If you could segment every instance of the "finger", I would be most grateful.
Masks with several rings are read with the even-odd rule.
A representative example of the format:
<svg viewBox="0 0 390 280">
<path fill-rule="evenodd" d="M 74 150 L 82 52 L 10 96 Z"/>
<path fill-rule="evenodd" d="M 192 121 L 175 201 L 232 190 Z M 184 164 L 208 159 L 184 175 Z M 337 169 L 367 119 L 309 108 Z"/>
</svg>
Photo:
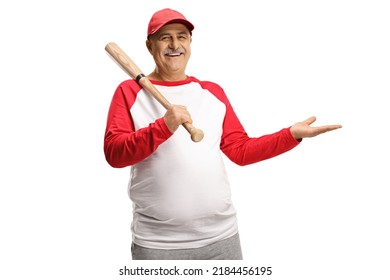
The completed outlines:
<svg viewBox="0 0 390 280">
<path fill-rule="evenodd" d="M 187 122 L 191 124 L 193 123 L 193 119 L 192 121 L 191 117 L 188 117 L 190 118 L 186 121 L 184 122 Z"/>
<path fill-rule="evenodd" d="M 338 129 L 342 127 L 341 125 L 325 125 L 327 126 L 322 126 L 316 127 L 316 133 L 317 135 L 320 134 L 335 130 L 336 129 Z"/>
<path fill-rule="evenodd" d="M 316 117 L 314 116 L 313 116 L 309 118 L 304 121 L 307 125 L 310 125 L 316 121 Z"/>
<path fill-rule="evenodd" d="M 339 125 L 328 125 L 326 126 L 325 126 L 327 131 L 330 131 L 341 128 L 343 126 Z"/>
<path fill-rule="evenodd" d="M 183 115 L 182 121 L 183 123 L 188 122 L 188 123 L 192 123 L 192 119 L 191 116 L 188 111 L 184 111 L 182 117 Z"/>
</svg>

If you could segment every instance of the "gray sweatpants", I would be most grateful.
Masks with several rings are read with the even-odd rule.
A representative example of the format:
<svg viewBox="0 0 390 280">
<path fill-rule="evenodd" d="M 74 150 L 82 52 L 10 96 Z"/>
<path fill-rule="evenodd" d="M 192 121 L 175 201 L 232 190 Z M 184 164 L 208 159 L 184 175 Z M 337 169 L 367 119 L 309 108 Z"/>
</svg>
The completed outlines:
<svg viewBox="0 0 390 280">
<path fill-rule="evenodd" d="M 238 233 L 231 237 L 206 246 L 200 248 L 190 249 L 171 249 L 167 250 L 163 249 L 152 249 L 143 247 L 133 243 L 131 248 L 132 256 L 132 260 L 241 260 L 243 259 L 240 242 L 239 235 Z"/>
</svg>

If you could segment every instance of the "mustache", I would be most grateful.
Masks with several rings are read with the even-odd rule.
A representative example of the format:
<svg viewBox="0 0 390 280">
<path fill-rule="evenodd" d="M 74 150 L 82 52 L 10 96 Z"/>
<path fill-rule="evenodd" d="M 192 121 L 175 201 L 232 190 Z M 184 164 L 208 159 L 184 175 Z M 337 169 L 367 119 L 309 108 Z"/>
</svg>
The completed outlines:
<svg viewBox="0 0 390 280">
<path fill-rule="evenodd" d="M 179 53 L 180 54 L 184 54 L 185 52 L 184 48 L 173 49 L 167 48 L 169 49 L 165 49 L 163 52 L 164 55 L 175 54 Z"/>
</svg>

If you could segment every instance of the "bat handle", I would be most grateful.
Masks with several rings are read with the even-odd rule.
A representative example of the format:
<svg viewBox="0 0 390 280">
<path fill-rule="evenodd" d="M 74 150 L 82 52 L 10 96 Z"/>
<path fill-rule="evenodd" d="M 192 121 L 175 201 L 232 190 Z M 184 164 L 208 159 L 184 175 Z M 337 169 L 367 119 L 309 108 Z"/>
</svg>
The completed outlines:
<svg viewBox="0 0 390 280">
<path fill-rule="evenodd" d="M 144 88 L 148 90 L 151 95 L 166 109 L 168 110 L 172 105 L 171 104 L 159 91 L 151 82 L 149 79 L 144 76 L 138 75 L 136 79 L 139 84 Z M 204 135 L 204 133 L 202 130 L 195 127 L 191 124 L 191 123 L 187 122 L 182 124 L 184 128 L 188 131 L 191 136 L 191 140 L 194 142 L 199 142 L 203 139 Z"/>
<path fill-rule="evenodd" d="M 199 142 L 203 139 L 204 135 L 204 132 L 200 129 L 194 127 L 191 123 L 187 122 L 186 122 L 182 124 L 185 129 L 189 132 L 191 136 L 191 140 L 194 142 Z"/>
</svg>

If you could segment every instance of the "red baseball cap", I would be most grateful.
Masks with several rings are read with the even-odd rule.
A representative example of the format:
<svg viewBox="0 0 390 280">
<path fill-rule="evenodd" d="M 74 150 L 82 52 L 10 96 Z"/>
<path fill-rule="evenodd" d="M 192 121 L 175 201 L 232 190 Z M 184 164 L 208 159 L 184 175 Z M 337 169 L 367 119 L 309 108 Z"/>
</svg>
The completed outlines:
<svg viewBox="0 0 390 280">
<path fill-rule="evenodd" d="M 177 11 L 167 8 L 158 11 L 154 13 L 149 23 L 147 33 L 147 37 L 155 33 L 162 27 L 167 24 L 172 23 L 181 23 L 185 25 L 188 29 L 191 35 L 192 35 L 192 30 L 194 29 L 194 25 L 185 18 L 183 14 L 182 14 Z"/>
</svg>

